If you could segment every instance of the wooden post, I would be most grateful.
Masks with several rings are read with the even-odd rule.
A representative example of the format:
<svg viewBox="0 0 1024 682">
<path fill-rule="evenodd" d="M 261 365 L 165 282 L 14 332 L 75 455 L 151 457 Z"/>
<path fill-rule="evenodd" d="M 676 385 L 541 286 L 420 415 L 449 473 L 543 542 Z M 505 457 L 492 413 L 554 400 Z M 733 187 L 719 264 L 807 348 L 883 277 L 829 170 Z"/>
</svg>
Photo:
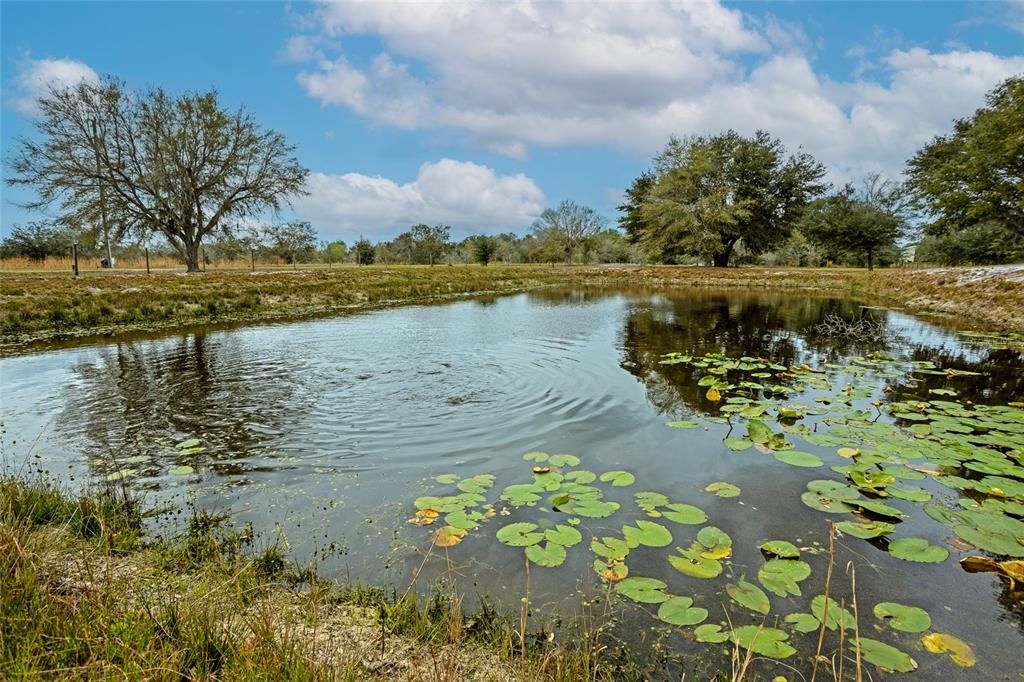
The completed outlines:
<svg viewBox="0 0 1024 682">
<path fill-rule="evenodd" d="M 72 244 L 73 268 L 73 276 L 78 277 L 79 275 L 78 245 L 77 242 Z"/>
<path fill-rule="evenodd" d="M 145 250 L 145 254 L 146 270 L 147 274 L 150 274 L 150 263 L 148 246 Z"/>
<path fill-rule="evenodd" d="M 251 257 L 251 270 L 254 274 L 255 270 L 255 249 L 250 249 Z"/>
</svg>

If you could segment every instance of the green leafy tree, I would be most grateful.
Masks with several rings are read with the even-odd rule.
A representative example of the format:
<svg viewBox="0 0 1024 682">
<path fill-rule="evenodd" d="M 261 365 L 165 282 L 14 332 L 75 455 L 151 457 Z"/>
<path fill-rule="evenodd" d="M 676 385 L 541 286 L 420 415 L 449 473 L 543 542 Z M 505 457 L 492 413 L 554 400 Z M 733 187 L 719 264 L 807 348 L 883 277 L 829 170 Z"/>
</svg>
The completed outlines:
<svg viewBox="0 0 1024 682">
<path fill-rule="evenodd" d="M 593 209 L 570 200 L 564 200 L 557 207 L 545 209 L 532 226 L 531 230 L 536 237 L 546 242 L 548 248 L 560 246 L 565 262 L 570 263 L 574 254 L 578 248 L 586 249 L 597 234 L 605 228 L 606 220 Z"/>
<path fill-rule="evenodd" d="M 785 241 L 807 203 L 826 189 L 824 166 L 802 151 L 788 156 L 783 144 L 763 130 L 745 138 L 732 130 L 718 135 L 693 137 L 683 140 L 672 138 L 666 148 L 654 161 L 658 179 L 641 205 L 638 241 L 660 251 L 664 260 L 674 260 L 684 254 L 701 257 L 720 267 L 727 266 L 738 244 L 742 243 L 747 253 L 754 255 L 762 253 Z"/>
<path fill-rule="evenodd" d="M 64 230 L 51 224 L 33 221 L 24 226 L 15 225 L 9 234 L 0 245 L 0 257 L 22 257 L 34 260 L 43 260 L 49 256 L 67 256 L 70 252 L 72 244 L 75 240 Z"/>
<path fill-rule="evenodd" d="M 336 240 L 324 245 L 322 249 L 322 257 L 329 263 L 339 263 L 345 260 L 348 250 L 347 246 L 344 241 Z"/>
<path fill-rule="evenodd" d="M 471 237 L 471 251 L 474 259 L 479 263 L 484 266 L 488 265 L 494 257 L 498 247 L 498 240 L 493 237 L 482 235 Z"/>
<path fill-rule="evenodd" d="M 1007 79 L 986 96 L 987 106 L 978 109 L 972 117 L 955 121 L 953 133 L 935 138 L 909 161 L 908 176 L 911 185 L 934 220 L 925 230 L 931 235 L 952 234 L 985 222 L 1000 223 L 1020 238 L 1024 238 L 1024 75 Z"/>
<path fill-rule="evenodd" d="M 446 225 L 437 225 L 432 227 L 425 224 L 417 224 L 410 229 L 409 234 L 413 244 L 413 248 L 416 255 L 416 262 L 425 263 L 432 265 L 442 259 L 449 245 L 450 233 L 450 227 Z"/>
<path fill-rule="evenodd" d="M 57 205 L 61 223 L 102 226 L 103 232 L 147 234 L 158 230 L 185 260 L 189 272 L 200 269 L 199 252 L 203 240 L 223 226 L 228 219 L 276 210 L 293 195 L 302 194 L 308 171 L 299 164 L 292 148 L 281 134 L 260 127 L 246 110 L 227 111 L 219 102 L 216 91 L 172 96 L 161 89 L 131 93 L 119 82 L 108 77 L 97 84 L 83 83 L 70 87 L 53 89 L 40 99 L 35 138 L 21 138 L 11 164 L 10 184 L 33 187 L 37 198 L 24 206 L 39 210 Z"/>
<path fill-rule="evenodd" d="M 908 194 L 903 185 L 882 179 L 878 174 L 867 176 L 860 193 L 849 183 L 837 194 L 815 201 L 806 212 L 800 224 L 800 230 L 812 241 L 822 246 L 837 260 L 846 251 L 862 255 L 869 270 L 873 269 L 876 258 L 881 252 L 894 249 L 898 240 L 904 236 L 907 230 Z"/>
<path fill-rule="evenodd" d="M 372 265 L 375 260 L 376 254 L 374 246 L 367 239 L 361 238 L 355 243 L 353 248 L 355 255 L 355 260 L 358 265 Z"/>
<path fill-rule="evenodd" d="M 642 240 L 646 223 L 643 216 L 643 206 L 648 199 L 652 190 L 657 183 L 657 176 L 652 171 L 644 171 L 637 177 L 625 191 L 624 202 L 616 208 L 622 213 L 618 219 L 618 224 L 624 231 L 630 243 L 636 243 Z"/>
</svg>

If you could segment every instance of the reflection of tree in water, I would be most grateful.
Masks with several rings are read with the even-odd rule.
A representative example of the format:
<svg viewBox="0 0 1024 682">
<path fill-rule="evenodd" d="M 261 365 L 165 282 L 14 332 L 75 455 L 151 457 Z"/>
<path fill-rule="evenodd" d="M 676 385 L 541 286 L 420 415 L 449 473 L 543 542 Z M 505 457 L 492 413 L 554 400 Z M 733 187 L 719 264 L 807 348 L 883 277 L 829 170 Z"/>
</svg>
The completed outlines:
<svg viewBox="0 0 1024 682">
<path fill-rule="evenodd" d="M 697 385 L 691 368 L 686 365 L 659 365 L 663 355 L 673 352 L 695 355 L 714 353 L 765 358 L 786 365 L 801 362 L 811 357 L 826 359 L 843 354 L 832 341 L 815 336 L 810 330 L 830 312 L 848 318 L 860 314 L 861 309 L 855 302 L 795 295 L 745 295 L 695 292 L 683 297 L 658 296 L 631 304 L 626 316 L 622 339 L 623 352 L 621 366 L 646 384 L 648 398 L 661 414 L 681 414 L 692 410 L 717 413 L 717 406 L 704 398 L 706 389 Z"/>
<path fill-rule="evenodd" d="M 528 291 L 526 295 L 531 302 L 558 305 L 566 304 L 571 305 L 585 305 L 594 304 L 613 297 L 622 296 L 624 291 L 620 290 L 609 291 L 598 289 L 574 288 L 542 288 Z"/>
<path fill-rule="evenodd" d="M 200 334 L 179 337 L 173 343 L 151 342 L 125 342 L 100 349 L 96 362 L 84 362 L 72 368 L 78 379 L 67 391 L 58 427 L 69 441 L 85 437 L 85 452 L 100 462 L 140 455 L 152 456 L 151 465 L 159 469 L 185 464 L 214 470 L 223 475 L 239 474 L 247 469 L 240 459 L 282 431 L 290 413 L 303 407 L 293 402 L 294 390 L 287 366 L 263 362 L 257 370 L 250 364 L 255 361 L 231 335 L 223 335 L 214 339 Z M 185 456 L 168 447 L 176 441 L 198 436 L 211 446 L 203 452 Z M 145 471 L 146 463 L 131 465 Z"/>
<path fill-rule="evenodd" d="M 985 349 L 958 347 L 931 347 L 919 344 L 912 349 L 911 359 L 918 361 L 930 361 L 943 369 L 979 372 L 981 376 L 963 376 L 952 378 L 941 375 L 914 373 L 914 381 L 893 380 L 888 383 L 894 389 L 889 395 L 892 400 L 928 400 L 937 398 L 1000 405 L 1019 400 L 1024 393 L 1024 353 L 1009 349 Z M 930 394 L 931 389 L 950 389 L 957 390 L 957 395 L 952 398 Z"/>
</svg>

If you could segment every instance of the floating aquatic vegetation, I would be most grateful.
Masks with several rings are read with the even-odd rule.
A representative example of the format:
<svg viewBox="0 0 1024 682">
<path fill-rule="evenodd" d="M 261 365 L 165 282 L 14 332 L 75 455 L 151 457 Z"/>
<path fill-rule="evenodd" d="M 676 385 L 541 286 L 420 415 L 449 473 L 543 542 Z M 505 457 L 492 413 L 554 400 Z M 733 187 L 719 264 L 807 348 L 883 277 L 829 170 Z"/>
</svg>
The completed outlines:
<svg viewBox="0 0 1024 682">
<path fill-rule="evenodd" d="M 733 484 L 726 482 L 715 482 L 708 485 L 704 488 L 705 491 L 710 492 L 720 497 L 727 498 L 736 497 L 741 493 L 741 489 Z"/>
<path fill-rule="evenodd" d="M 920 608 L 892 602 L 882 602 L 875 605 L 873 612 L 876 618 L 885 622 L 895 630 L 914 633 L 923 632 L 931 627 L 931 619 L 928 613 Z"/>
<path fill-rule="evenodd" d="M 737 584 L 730 584 L 726 586 L 726 590 L 729 596 L 739 604 L 751 610 L 764 615 L 768 614 L 770 610 L 770 602 L 768 597 L 761 589 L 741 578 Z"/>
<path fill-rule="evenodd" d="M 962 667 L 971 667 L 975 665 L 976 658 L 972 649 L 967 643 L 952 635 L 937 632 L 933 632 L 923 636 L 920 641 L 929 652 L 940 654 L 947 654 L 954 663 Z"/>
<path fill-rule="evenodd" d="M 703 622 L 708 616 L 708 610 L 693 605 L 693 600 L 688 597 L 673 596 L 661 603 L 658 612 L 659 619 L 672 625 L 685 626 L 695 625 Z"/>
</svg>

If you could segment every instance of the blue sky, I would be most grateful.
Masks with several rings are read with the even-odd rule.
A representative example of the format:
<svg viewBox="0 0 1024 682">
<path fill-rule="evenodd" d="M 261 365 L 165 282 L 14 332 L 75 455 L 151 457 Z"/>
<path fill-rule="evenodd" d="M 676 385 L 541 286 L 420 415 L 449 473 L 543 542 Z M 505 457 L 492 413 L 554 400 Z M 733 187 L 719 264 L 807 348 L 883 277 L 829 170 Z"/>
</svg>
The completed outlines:
<svg viewBox="0 0 1024 682">
<path fill-rule="evenodd" d="M 6 160 L 18 136 L 32 135 L 32 98 L 47 84 L 113 73 L 134 86 L 161 85 L 173 91 L 216 88 L 227 106 L 246 105 L 262 124 L 286 134 L 311 172 L 310 191 L 287 215 L 309 219 L 324 237 L 387 239 L 415 222 L 449 222 L 457 235 L 508 230 L 523 232 L 541 209 L 568 197 L 591 205 L 612 219 L 621 192 L 671 135 L 764 128 L 826 162 L 835 182 L 854 180 L 873 170 L 895 177 L 918 146 L 982 104 L 984 93 L 1006 76 L 1024 72 L 1024 2 L 951 3 L 651 3 L 294 3 L 2 3 L 2 147 Z M 26 191 L 3 186 L 2 233 L 32 217 L 16 206 Z"/>
</svg>

